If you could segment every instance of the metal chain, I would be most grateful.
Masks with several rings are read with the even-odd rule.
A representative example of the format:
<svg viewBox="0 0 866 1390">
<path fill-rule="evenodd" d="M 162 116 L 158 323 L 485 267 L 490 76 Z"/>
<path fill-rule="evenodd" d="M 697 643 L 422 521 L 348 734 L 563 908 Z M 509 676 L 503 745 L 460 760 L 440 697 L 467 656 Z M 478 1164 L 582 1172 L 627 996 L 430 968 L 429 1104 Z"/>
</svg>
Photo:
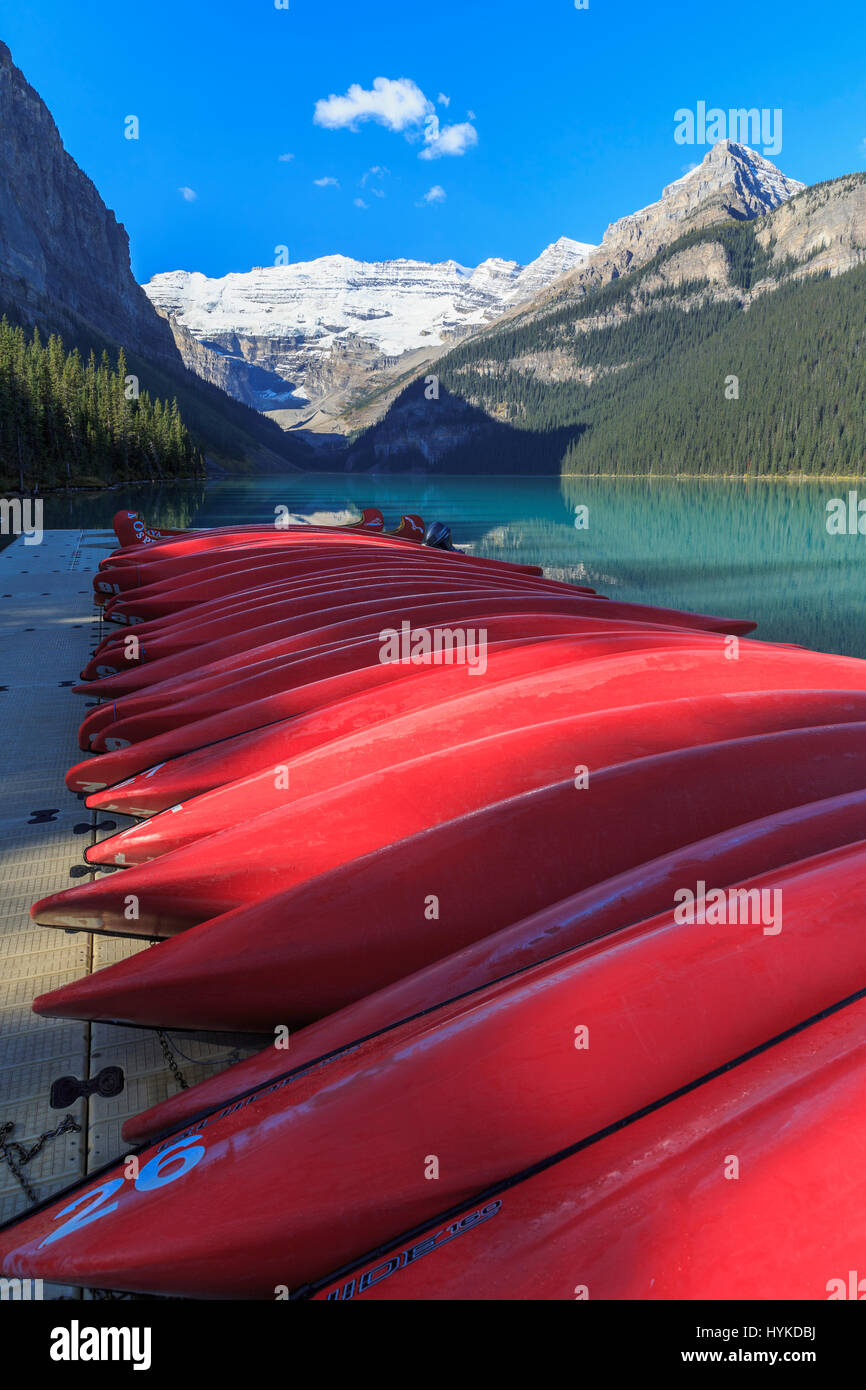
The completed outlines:
<svg viewBox="0 0 866 1390">
<path fill-rule="evenodd" d="M 180 1089 L 188 1089 L 188 1084 L 181 1071 L 169 1044 L 166 1034 L 163 1030 L 157 1029 L 156 1033 L 164 1056 L 167 1064 L 174 1077 L 177 1082 Z"/>
<path fill-rule="evenodd" d="M 54 1130 L 44 1132 L 29 1149 L 22 1144 L 9 1138 L 15 1122 L 4 1122 L 0 1127 L 0 1156 L 5 1161 L 31 1203 L 36 1204 L 39 1199 L 22 1172 L 20 1167 L 27 1164 L 40 1153 L 46 1143 L 69 1131 L 81 1131 L 82 1126 L 68 1114 Z"/>
</svg>

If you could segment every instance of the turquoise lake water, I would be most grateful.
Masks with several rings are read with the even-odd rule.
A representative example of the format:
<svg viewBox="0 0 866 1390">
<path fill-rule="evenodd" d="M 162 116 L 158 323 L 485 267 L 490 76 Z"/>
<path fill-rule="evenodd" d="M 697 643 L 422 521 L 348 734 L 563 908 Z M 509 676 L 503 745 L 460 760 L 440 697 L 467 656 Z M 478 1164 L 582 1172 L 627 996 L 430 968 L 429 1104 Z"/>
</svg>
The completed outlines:
<svg viewBox="0 0 866 1390">
<path fill-rule="evenodd" d="M 826 506 L 829 499 L 848 496 L 849 483 L 741 483 L 718 481 L 495 477 L 489 478 L 296 474 L 206 483 L 166 485 L 45 499 L 45 527 L 108 525 L 116 509 L 134 505 L 151 524 L 201 525 L 272 521 L 278 506 L 306 519 L 346 520 L 364 505 L 378 505 L 393 526 L 404 511 L 449 523 L 456 542 L 484 555 L 542 565 L 555 577 L 589 584 L 611 597 L 758 620 L 757 637 L 866 657 L 866 535 L 828 535 Z M 575 508 L 588 507 L 588 529 L 575 528 Z"/>
</svg>

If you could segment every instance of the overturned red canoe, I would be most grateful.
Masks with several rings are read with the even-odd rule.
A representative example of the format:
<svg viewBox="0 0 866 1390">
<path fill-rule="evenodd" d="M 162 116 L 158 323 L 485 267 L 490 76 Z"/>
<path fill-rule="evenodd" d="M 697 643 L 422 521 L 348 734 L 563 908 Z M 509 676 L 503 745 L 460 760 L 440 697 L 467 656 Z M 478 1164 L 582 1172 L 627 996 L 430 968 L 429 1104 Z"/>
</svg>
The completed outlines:
<svg viewBox="0 0 866 1390">
<path fill-rule="evenodd" d="M 206 722 L 204 746 L 188 753 L 169 754 L 168 759 L 122 781 L 114 781 L 120 754 L 105 754 L 97 760 L 90 759 L 72 769 L 67 780 L 76 789 L 89 792 L 87 803 L 90 807 L 144 817 L 230 781 L 238 780 L 285 758 L 288 739 L 293 757 L 332 741 L 419 710 L 470 694 L 481 678 L 471 675 L 466 665 L 433 665 L 417 667 L 376 663 L 353 672 L 298 687 L 294 711 L 243 733 L 215 740 L 216 725 Z M 493 643 L 488 650 L 484 686 L 574 665 L 585 658 L 586 645 L 597 642 L 595 635 L 552 636 L 543 641 L 534 636 Z M 104 783 L 91 781 L 95 772 L 104 773 L 111 783 L 105 791 L 93 790 Z M 257 711 L 249 709 L 239 717 L 245 725 Z M 156 743 L 149 744 L 148 754 L 159 752 Z M 550 624 L 563 626 L 561 620 L 551 619 Z M 310 672 L 302 666 L 300 679 Z"/>
<path fill-rule="evenodd" d="M 347 551 L 360 548 L 375 549 L 390 553 L 420 551 L 417 542 L 400 536 L 379 534 L 366 530 L 301 526 L 287 530 L 270 526 L 249 526 L 220 533 L 196 532 L 181 536 L 161 538 L 145 548 L 137 544 L 119 550 L 100 561 L 99 570 L 104 577 L 126 567 L 159 566 L 179 561 L 182 568 L 194 569 L 214 556 L 230 557 L 240 550 L 253 551 L 279 548 L 306 551 L 313 547 L 345 546 Z M 489 566 L 539 574 L 539 566 L 526 566 L 487 557 L 473 557 L 483 559 Z M 464 553 L 460 551 L 441 552 L 459 563 Z"/>
<path fill-rule="evenodd" d="M 141 637 L 134 630 L 126 633 L 97 652 L 82 674 L 85 679 L 127 670 L 141 663 L 155 664 L 173 657 L 191 657 L 194 665 L 199 649 L 219 656 L 222 643 L 226 652 L 250 650 L 270 639 L 297 637 L 299 647 L 307 634 L 332 626 L 352 636 L 351 625 L 361 623 L 360 633 L 398 623 L 413 610 L 447 604 L 457 606 L 470 601 L 513 602 L 517 612 L 520 604 L 545 612 L 569 611 L 580 614 L 578 597 L 547 597 L 543 600 L 523 591 L 514 592 L 487 581 L 467 586 L 456 582 L 430 581 L 435 587 L 422 586 L 420 593 L 416 584 L 409 580 L 399 583 L 372 587 L 347 604 L 326 591 L 298 600 L 273 592 L 260 604 L 254 603 L 199 623 L 192 620 L 158 634 Z"/>
<path fill-rule="evenodd" d="M 543 602 L 536 596 L 452 593 L 425 601 L 403 600 L 372 612 L 367 608 L 348 618 L 342 610 L 325 610 L 288 623 L 281 619 L 253 629 L 242 630 L 161 658 L 158 662 L 148 662 L 146 644 L 129 648 L 128 670 L 117 671 L 114 657 L 104 668 L 104 676 L 99 683 L 99 694 L 115 696 L 146 688 L 171 676 L 194 673 L 219 660 L 236 656 L 238 667 L 255 658 L 262 647 L 283 643 L 285 652 L 302 652 L 327 643 L 345 643 L 359 637 L 377 637 L 385 630 L 399 632 L 403 627 L 452 630 L 470 625 L 477 630 L 488 617 L 525 615 L 595 617 L 599 614 L 581 612 L 581 599 L 546 597 Z M 88 669 L 98 678 L 102 659 L 96 657 Z"/>
<path fill-rule="evenodd" d="M 299 643 L 307 635 L 332 628 L 335 637 L 361 635 L 377 628 L 399 627 L 405 621 L 415 624 L 444 622 L 459 623 L 465 610 L 488 599 L 491 611 L 537 611 L 638 622 L 648 622 L 737 636 L 751 631 L 755 624 L 610 601 L 577 593 L 547 594 L 543 599 L 530 592 L 509 592 L 492 582 L 420 591 L 411 584 L 368 594 L 352 603 L 334 603 L 322 596 L 287 604 L 286 599 L 272 598 L 250 612 L 235 612 L 201 625 L 192 638 L 168 635 L 139 642 L 135 634 L 128 635 L 117 651 L 102 651 L 84 668 L 83 679 L 102 677 L 145 663 L 159 666 L 158 680 L 170 671 L 182 671 L 230 652 L 248 650 L 271 640 L 297 636 Z"/>
<path fill-rule="evenodd" d="M 221 545 L 185 552 L 181 549 L 172 555 L 163 555 L 160 548 L 121 550 L 101 560 L 94 578 L 94 593 L 104 602 L 131 589 L 172 581 L 180 585 L 200 575 L 228 572 L 240 567 L 278 562 L 300 567 L 304 564 L 321 563 L 340 555 L 348 563 L 353 557 L 360 564 L 365 558 L 401 555 L 407 558 L 418 553 L 418 548 L 407 547 L 398 541 L 372 546 L 365 535 L 342 539 L 331 536 L 313 534 L 304 539 L 259 531 L 240 535 Z"/>
<path fill-rule="evenodd" d="M 291 667 L 279 676 L 280 689 L 273 695 L 250 701 L 248 692 L 225 689 L 239 698 L 219 703 L 212 717 L 198 707 L 200 718 L 143 739 L 130 748 L 124 739 L 118 749 L 84 761 L 69 771 L 66 781 L 71 790 L 90 792 L 117 783 L 137 772 L 196 749 L 206 749 L 225 764 L 227 776 L 218 780 L 233 780 L 266 764 L 267 753 L 260 762 L 245 760 L 246 750 L 259 748 L 258 730 L 264 740 L 285 734 L 284 721 L 291 719 L 292 742 L 310 728 L 309 721 L 299 726 L 297 717 L 318 714 L 316 730 L 345 732 L 347 716 L 353 728 L 362 728 L 364 721 L 380 722 L 395 712 L 430 704 L 452 692 L 458 694 L 511 677 L 585 661 L 587 645 L 598 639 L 586 620 L 509 614 L 483 617 L 483 631 L 501 640 L 482 648 L 485 670 L 474 660 L 475 642 L 464 660 L 423 662 L 383 661 L 381 635 L 294 652 Z M 105 725 L 92 738 L 105 745 L 117 733 Z M 364 704 L 349 707 L 345 701 L 370 695 Z M 231 760 L 235 751 L 241 751 L 241 764 Z M 698 637 L 698 647 L 713 639 Z"/>
<path fill-rule="evenodd" d="M 282 585 L 240 592 L 228 602 L 221 600 L 197 606 L 191 611 L 128 628 L 118 628 L 97 649 L 95 654 L 101 661 L 116 653 L 122 657 L 118 670 L 130 664 L 125 650 L 132 636 L 143 648 L 149 661 L 242 630 L 244 616 L 250 629 L 274 621 L 277 614 L 284 623 L 286 636 L 295 631 L 290 621 L 323 613 L 322 622 L 342 616 L 351 617 L 363 613 L 376 614 L 383 607 L 402 602 L 405 595 L 418 602 L 431 602 L 435 596 L 510 596 L 519 599 L 533 597 L 539 609 L 544 612 L 548 597 L 572 599 L 580 595 L 562 588 L 550 595 L 521 580 L 514 583 L 487 579 L 467 581 L 437 577 L 419 581 L 418 576 L 387 572 L 369 580 L 349 578 L 345 584 L 333 581 Z"/>
<path fill-rule="evenodd" d="M 490 568 L 469 562 L 459 567 L 404 557 L 381 557 L 352 560 L 334 555 L 328 564 L 292 561 L 236 570 L 217 583 L 208 577 L 180 586 L 174 581 L 144 587 L 108 602 L 104 615 L 116 624 L 135 624 L 138 637 L 183 630 L 196 617 L 220 617 L 237 609 L 252 590 L 264 601 L 280 594 L 288 599 L 318 592 L 340 594 L 343 590 L 405 580 L 421 592 L 430 587 L 481 584 L 521 591 L 570 596 L 581 594 L 598 597 L 593 590 L 523 574 L 491 572 Z M 116 627 L 106 634 L 102 645 L 123 640 L 125 634 Z"/>
<path fill-rule="evenodd" d="M 382 628 L 373 629 L 359 635 L 334 637 L 331 627 L 322 641 L 299 645 L 294 637 L 275 637 L 252 649 L 231 650 L 226 655 L 204 653 L 191 670 L 187 661 L 178 672 L 175 661 L 160 669 L 135 667 L 122 674 L 77 685 L 74 692 L 96 695 L 100 699 L 110 699 L 119 706 L 131 698 L 150 699 L 151 695 L 172 700 L 178 695 L 216 689 L 229 679 L 240 679 L 281 661 L 313 661 L 319 653 L 316 649 L 348 649 L 361 642 L 376 643 L 375 649 L 368 646 L 375 664 L 382 664 L 383 650 Z M 553 632 L 585 632 L 601 630 L 603 620 L 575 617 L 565 614 L 528 611 L 522 603 L 517 612 L 511 612 L 511 605 L 505 605 L 505 611 L 481 614 L 472 631 L 486 631 L 488 642 L 498 641 L 509 635 L 525 636 L 537 628 L 544 637 Z M 667 631 L 671 629 L 645 624 L 615 624 L 619 628 Z M 458 642 L 462 628 L 442 625 L 440 633 L 452 632 Z M 430 636 L 430 628 L 412 627 L 412 633 L 427 632 Z"/>
<path fill-rule="evenodd" d="M 267 568 L 278 566 L 284 573 L 296 575 L 331 572 L 346 564 L 370 565 L 388 562 L 413 563 L 424 569 L 435 563 L 443 572 L 479 571 L 498 575 L 541 577 L 541 567 L 514 564 L 459 552 L 430 551 L 397 543 L 383 548 L 352 542 L 295 543 L 289 548 L 280 542 L 259 540 L 250 544 L 238 543 L 219 549 L 191 555 L 160 559 L 149 553 L 102 564 L 94 579 L 95 601 L 110 605 L 114 595 L 132 597 L 131 590 L 165 592 L 167 587 L 181 587 L 187 583 L 228 575 L 252 566 Z"/>
<path fill-rule="evenodd" d="M 272 756 L 279 762 L 286 757 L 285 728 L 264 729 L 264 725 L 282 716 L 266 700 L 270 714 L 249 704 L 232 713 L 225 712 L 83 762 L 70 770 L 66 780 L 70 790 L 94 793 L 130 778 L 138 772 L 149 775 L 126 788 L 121 800 L 110 799 L 112 809 L 137 808 L 132 814 L 147 814 L 265 767 Z M 585 712 L 685 696 L 742 690 L 866 688 L 866 666 L 859 662 L 749 644 L 742 646 L 739 661 L 726 661 L 723 643 L 714 653 L 711 642 L 701 637 L 687 648 L 626 653 L 604 668 L 584 661 L 581 709 Z M 165 778 L 173 793 L 170 800 L 137 800 L 137 794 L 156 778 Z M 496 677 L 492 667 L 482 676 L 469 676 L 464 666 L 459 673 L 461 678 L 481 682 Z M 201 756 L 180 765 L 180 754 L 201 750 Z M 364 716 L 374 718 L 377 699 L 373 694 Z M 394 706 L 386 705 L 376 721 L 389 716 Z M 238 734 L 243 742 L 230 746 L 228 740 Z M 90 802 L 108 810 L 108 801 Z M 161 767 L 168 760 L 177 760 L 177 766 Z"/>
<path fill-rule="evenodd" d="M 866 1083 L 866 1001 L 861 997 L 697 1087 L 609 1134 L 601 1132 L 523 1176 L 517 1175 L 348 1267 L 297 1296 L 328 1300 L 668 1300 L 815 1300 L 863 1298 L 859 1277 L 866 1234 L 866 1125 L 861 1097 Z M 765 1350 L 760 1355 L 781 1359 L 783 1353 Z"/>
<path fill-rule="evenodd" d="M 584 593 L 595 596 L 593 590 L 585 586 L 573 586 L 522 574 L 491 573 L 490 568 L 469 561 L 458 568 L 401 557 L 392 559 L 376 557 L 360 564 L 335 555 L 327 564 L 286 560 L 236 569 L 215 579 L 208 575 L 179 586 L 175 580 L 137 588 L 134 593 L 111 600 L 106 606 L 105 617 L 117 623 L 135 623 L 139 634 L 181 626 L 197 614 L 226 612 L 243 602 L 242 595 L 254 589 L 263 595 L 267 589 L 278 588 L 291 595 L 320 590 L 337 593 L 352 586 L 408 577 L 421 590 L 431 579 L 466 585 L 471 580 L 495 581 L 498 586 L 554 594 Z M 118 634 L 110 634 L 105 640 L 121 640 Z"/>
<path fill-rule="evenodd" d="M 546 690 L 537 676 L 526 683 L 508 682 L 373 725 L 198 796 L 91 846 L 84 853 L 88 864 L 136 866 L 296 802 L 423 758 L 433 759 L 405 791 L 421 821 L 430 825 L 541 785 L 572 769 L 575 747 L 592 757 L 593 773 L 605 766 L 687 746 L 788 729 L 866 720 L 866 693 L 844 696 L 837 692 L 748 692 L 626 708 L 594 715 L 591 730 L 585 716 L 574 715 L 574 694 L 566 679 L 553 680 Z M 498 745 L 478 743 L 492 726 L 497 728 Z M 375 803 L 364 797 L 367 822 L 375 819 Z M 364 840 L 358 840 L 357 853 L 365 853 Z"/>
<path fill-rule="evenodd" d="M 210 528 L 203 532 L 186 529 L 160 527 L 150 528 L 136 510 L 121 510 L 113 517 L 112 526 L 122 547 L 138 545 L 163 539 L 207 534 L 217 543 L 222 533 L 232 534 L 237 531 L 238 527 Z M 343 526 L 334 526 L 336 530 L 357 529 L 384 530 L 384 517 L 379 508 L 363 508 L 359 518 Z"/>
<path fill-rule="evenodd" d="M 465 658 L 476 653 L 475 632 L 470 653 L 465 651 L 457 633 L 450 659 L 437 663 L 432 660 L 384 662 L 381 636 L 286 653 L 282 643 L 266 648 L 258 660 L 239 665 L 216 662 L 196 676 L 178 677 L 95 707 L 80 725 L 79 742 L 86 749 L 92 747 L 98 734 L 117 722 L 137 721 L 124 740 L 133 743 L 199 720 L 254 704 L 253 722 L 271 723 L 280 716 L 275 707 L 264 708 L 263 700 L 307 687 L 308 696 L 299 695 L 297 705 L 286 711 L 286 717 L 323 703 L 335 703 L 349 693 L 392 683 L 412 675 L 417 685 L 426 675 L 444 679 L 456 667 L 462 671 L 462 684 L 471 670 Z M 540 668 L 551 664 L 562 640 L 570 635 L 583 646 L 602 632 L 614 639 L 633 631 L 636 641 L 643 637 L 644 629 L 613 627 L 612 631 L 588 620 L 540 615 L 498 615 L 485 621 L 485 680 L 490 679 L 508 654 L 532 646 Z M 533 655 L 525 654 L 523 669 L 532 669 Z M 335 682 L 327 691 L 322 687 L 325 679 Z M 99 740 L 100 749 L 107 748 L 107 737 Z M 300 702 L 309 697 L 313 703 L 305 706 Z"/>
<path fill-rule="evenodd" d="M 196 698 L 175 700 L 169 707 L 128 717 L 118 707 L 115 721 L 107 721 L 90 738 L 90 748 L 96 752 L 116 750 L 180 728 L 188 729 L 186 747 L 199 746 L 200 734 L 195 730 L 198 723 L 228 711 L 232 731 L 286 718 L 284 698 L 288 693 L 289 712 L 294 712 L 297 702 L 297 679 L 303 673 L 309 674 L 312 663 L 306 660 L 293 665 L 281 664 L 266 676 L 260 675 Z M 584 662 L 635 652 L 718 650 L 718 639 L 711 635 L 627 630 L 611 624 L 607 632 L 574 634 L 580 645 L 577 661 Z M 476 630 L 453 654 L 454 664 L 463 664 L 479 693 L 486 683 L 489 630 L 480 640 Z M 413 667 L 408 661 L 378 662 L 379 666 L 396 668 L 405 675 L 424 669 L 424 661 Z M 368 684 L 377 686 L 389 683 L 381 677 L 368 673 Z M 568 620 L 554 619 L 558 628 L 568 627 Z M 331 699 L 339 698 L 336 685 Z M 364 683 L 359 673 L 356 684 Z"/>
</svg>

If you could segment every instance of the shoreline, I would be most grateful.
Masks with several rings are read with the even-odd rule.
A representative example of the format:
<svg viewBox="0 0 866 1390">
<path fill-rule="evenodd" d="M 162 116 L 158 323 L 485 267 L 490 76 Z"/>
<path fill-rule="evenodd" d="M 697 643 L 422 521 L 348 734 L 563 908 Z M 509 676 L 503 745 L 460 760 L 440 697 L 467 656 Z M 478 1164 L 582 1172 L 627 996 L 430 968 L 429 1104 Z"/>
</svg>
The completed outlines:
<svg viewBox="0 0 866 1390">
<path fill-rule="evenodd" d="M 576 473 L 542 474 L 535 473 L 421 474 L 407 472 L 371 476 L 371 486 L 384 479 L 411 478 L 429 483 L 455 479 L 463 481 L 502 479 L 559 480 L 567 478 L 582 479 L 644 481 L 660 483 L 682 481 L 708 482 L 771 483 L 788 485 L 810 483 L 866 483 L 866 474 L 799 474 L 782 476 L 771 474 L 706 474 L 680 473 L 664 474 L 642 473 Z M 107 484 L 103 487 L 74 486 L 45 488 L 38 492 L 13 490 L 6 494 L 8 498 L 32 498 L 78 494 L 92 494 L 98 496 L 108 492 L 131 488 L 218 483 L 239 480 L 248 481 L 288 475 L 257 474 L 226 474 L 219 478 L 179 478 L 152 480 L 126 481 Z M 360 474 L 311 470 L 292 473 L 291 477 L 344 477 L 356 481 Z"/>
</svg>

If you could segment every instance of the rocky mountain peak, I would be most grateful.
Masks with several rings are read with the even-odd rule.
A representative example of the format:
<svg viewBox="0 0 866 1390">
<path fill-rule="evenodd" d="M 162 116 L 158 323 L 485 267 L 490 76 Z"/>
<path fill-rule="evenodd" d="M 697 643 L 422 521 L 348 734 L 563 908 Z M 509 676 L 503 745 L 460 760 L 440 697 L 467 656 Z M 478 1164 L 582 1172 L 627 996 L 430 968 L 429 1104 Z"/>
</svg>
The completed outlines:
<svg viewBox="0 0 866 1390">
<path fill-rule="evenodd" d="M 738 221 L 749 220 L 773 211 L 804 189 L 805 184 L 789 177 L 753 149 L 729 139 L 715 143 L 700 162 L 665 187 L 659 200 L 609 224 L 600 245 L 583 257 L 575 268 L 567 269 L 551 283 L 542 286 L 520 306 L 509 311 L 509 319 L 531 317 L 573 297 L 579 297 L 640 266 L 681 235 L 731 219 Z"/>
<path fill-rule="evenodd" d="M 748 147 L 725 139 L 712 146 L 700 163 L 665 188 L 659 201 L 611 223 L 604 236 L 600 250 L 608 255 L 627 250 L 633 255 L 639 243 L 642 260 L 686 230 L 703 226 L 726 216 L 738 219 L 753 218 L 769 212 L 804 188 L 804 184 L 788 177 L 767 159 Z"/>
<path fill-rule="evenodd" d="M 713 145 L 701 163 L 685 173 L 682 178 L 664 189 L 662 199 L 674 196 L 687 183 L 697 202 L 711 194 L 733 189 L 740 200 L 756 216 L 770 211 L 806 186 L 799 181 L 789 178 L 773 163 L 748 146 L 726 139 Z"/>
</svg>

